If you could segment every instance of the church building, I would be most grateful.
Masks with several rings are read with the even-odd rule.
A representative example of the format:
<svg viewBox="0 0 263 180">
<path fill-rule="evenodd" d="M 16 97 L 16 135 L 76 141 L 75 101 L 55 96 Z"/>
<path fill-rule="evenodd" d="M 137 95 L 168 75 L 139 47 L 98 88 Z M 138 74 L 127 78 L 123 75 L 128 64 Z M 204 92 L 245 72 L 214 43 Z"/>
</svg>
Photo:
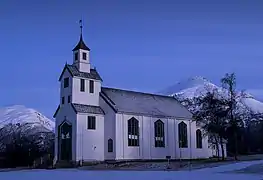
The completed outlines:
<svg viewBox="0 0 263 180">
<path fill-rule="evenodd" d="M 103 80 L 96 69 L 92 68 L 90 56 L 90 49 L 84 42 L 81 31 L 79 42 L 73 50 L 72 64 L 65 64 L 64 68 L 59 78 L 60 86 L 60 103 L 54 115 L 55 121 L 55 162 L 64 161 L 82 162 L 93 161 L 118 160 L 139 160 L 164 159 L 169 156 L 173 159 L 184 159 L 207 158 L 213 156 L 213 150 L 209 145 L 207 136 L 203 136 L 203 132 L 192 119 L 192 114 L 173 97 L 113 88 L 102 86 Z"/>
</svg>

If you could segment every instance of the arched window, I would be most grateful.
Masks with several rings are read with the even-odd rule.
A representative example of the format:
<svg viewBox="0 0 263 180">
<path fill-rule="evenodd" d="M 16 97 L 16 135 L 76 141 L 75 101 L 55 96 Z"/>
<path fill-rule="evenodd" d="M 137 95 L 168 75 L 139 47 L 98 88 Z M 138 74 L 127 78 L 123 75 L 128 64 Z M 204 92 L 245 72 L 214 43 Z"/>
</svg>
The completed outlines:
<svg viewBox="0 0 263 180">
<path fill-rule="evenodd" d="M 108 139 L 108 152 L 113 152 L 113 140 L 112 139 Z"/>
<path fill-rule="evenodd" d="M 128 120 L 128 146 L 139 146 L 139 121 L 133 117 L 132 118 Z"/>
<path fill-rule="evenodd" d="M 157 120 L 154 124 L 155 138 L 155 147 L 165 147 L 165 137 L 164 128 L 164 124 L 161 120 Z"/>
<path fill-rule="evenodd" d="M 187 131 L 187 125 L 183 122 L 182 122 L 178 124 L 178 128 L 179 142 L 179 148 L 187 148 L 188 146 Z"/>
<path fill-rule="evenodd" d="M 200 129 L 199 129 L 197 130 L 196 131 L 196 148 L 201 149 L 202 149 L 202 134 Z"/>
</svg>

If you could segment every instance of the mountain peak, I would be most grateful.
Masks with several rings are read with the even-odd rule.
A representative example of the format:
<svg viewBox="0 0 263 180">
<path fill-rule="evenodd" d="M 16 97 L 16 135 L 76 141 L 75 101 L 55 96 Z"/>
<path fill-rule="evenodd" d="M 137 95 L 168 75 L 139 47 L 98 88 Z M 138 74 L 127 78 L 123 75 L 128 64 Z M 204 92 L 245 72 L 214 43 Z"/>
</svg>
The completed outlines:
<svg viewBox="0 0 263 180">
<path fill-rule="evenodd" d="M 174 95 L 174 94 L 186 89 L 202 86 L 202 87 L 207 86 L 216 86 L 213 84 L 207 79 L 201 76 L 193 76 L 195 77 L 188 78 L 181 81 L 159 92 L 161 94 L 170 95 Z"/>
<path fill-rule="evenodd" d="M 0 110 L 0 128 L 6 125 L 11 124 L 18 124 L 20 125 L 25 124 L 29 125 L 33 128 L 35 128 L 47 131 L 52 131 L 54 130 L 55 122 L 49 119 L 39 112 L 34 109 L 30 108 L 25 107 L 27 106 L 21 105 L 13 105 L 11 106 L 5 107 L 1 107 Z"/>
<path fill-rule="evenodd" d="M 229 95 L 227 89 L 225 89 L 212 83 L 208 80 L 205 78 L 201 76 L 195 76 L 175 84 L 160 92 L 160 94 L 163 94 L 172 96 L 176 95 L 177 99 L 183 100 L 186 99 L 191 99 L 195 97 L 198 97 L 203 96 L 209 92 L 216 90 L 220 98 L 225 98 Z M 240 111 L 251 110 L 252 112 L 259 113 L 263 112 L 263 103 L 257 100 L 250 94 L 246 92 L 237 91 L 237 97 L 238 107 Z"/>
</svg>

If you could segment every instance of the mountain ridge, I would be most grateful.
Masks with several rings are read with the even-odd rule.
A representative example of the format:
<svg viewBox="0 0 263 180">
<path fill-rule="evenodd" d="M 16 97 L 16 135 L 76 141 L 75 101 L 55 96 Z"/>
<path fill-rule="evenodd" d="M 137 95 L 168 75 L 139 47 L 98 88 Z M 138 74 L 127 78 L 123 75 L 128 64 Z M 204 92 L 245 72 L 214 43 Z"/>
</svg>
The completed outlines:
<svg viewBox="0 0 263 180">
<path fill-rule="evenodd" d="M 221 96 L 222 97 L 226 97 L 228 93 L 227 94 L 227 90 L 220 86 L 217 86 L 207 79 L 201 76 L 194 76 L 196 77 L 189 78 L 183 81 L 181 81 L 163 90 L 158 92 L 158 94 L 160 94 L 172 96 L 176 96 L 179 100 L 190 99 L 197 97 L 204 96 L 207 92 L 211 92 L 215 89 Z M 239 108 L 241 110 L 250 110 L 255 113 L 263 113 L 263 102 L 257 100 L 254 96 L 247 92 L 244 92 L 238 91 L 238 95 L 239 95 L 243 94 L 237 99 Z"/>
<path fill-rule="evenodd" d="M 21 126 L 26 125 L 26 128 L 33 129 L 38 132 L 38 131 L 45 132 L 54 132 L 55 125 L 54 121 L 48 118 L 38 111 L 32 108 L 27 108 L 26 106 L 22 105 L 11 105 L 13 106 L 1 107 L 0 108 L 0 128 L 11 124 L 14 125 Z"/>
</svg>

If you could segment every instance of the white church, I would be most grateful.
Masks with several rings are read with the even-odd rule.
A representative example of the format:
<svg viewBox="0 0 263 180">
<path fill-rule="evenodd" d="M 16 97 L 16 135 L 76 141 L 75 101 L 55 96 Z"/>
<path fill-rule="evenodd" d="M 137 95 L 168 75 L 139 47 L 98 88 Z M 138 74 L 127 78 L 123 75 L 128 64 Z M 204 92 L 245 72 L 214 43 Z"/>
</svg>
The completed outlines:
<svg viewBox="0 0 263 180">
<path fill-rule="evenodd" d="M 192 114 L 173 97 L 112 88 L 102 86 L 102 79 L 96 69 L 91 67 L 90 56 L 90 50 L 84 43 L 81 33 L 79 42 L 73 50 L 73 60 L 72 64 L 66 64 L 59 78 L 60 86 L 60 103 L 54 115 L 56 127 L 55 131 L 56 135 L 55 142 L 55 162 L 64 161 L 82 162 L 93 161 L 118 160 L 144 160 L 164 159 L 169 156 L 173 159 L 185 159 L 208 158 L 215 154 L 215 150 L 208 144 L 208 137 L 203 135 L 203 131 L 196 124 L 192 119 Z"/>
</svg>

